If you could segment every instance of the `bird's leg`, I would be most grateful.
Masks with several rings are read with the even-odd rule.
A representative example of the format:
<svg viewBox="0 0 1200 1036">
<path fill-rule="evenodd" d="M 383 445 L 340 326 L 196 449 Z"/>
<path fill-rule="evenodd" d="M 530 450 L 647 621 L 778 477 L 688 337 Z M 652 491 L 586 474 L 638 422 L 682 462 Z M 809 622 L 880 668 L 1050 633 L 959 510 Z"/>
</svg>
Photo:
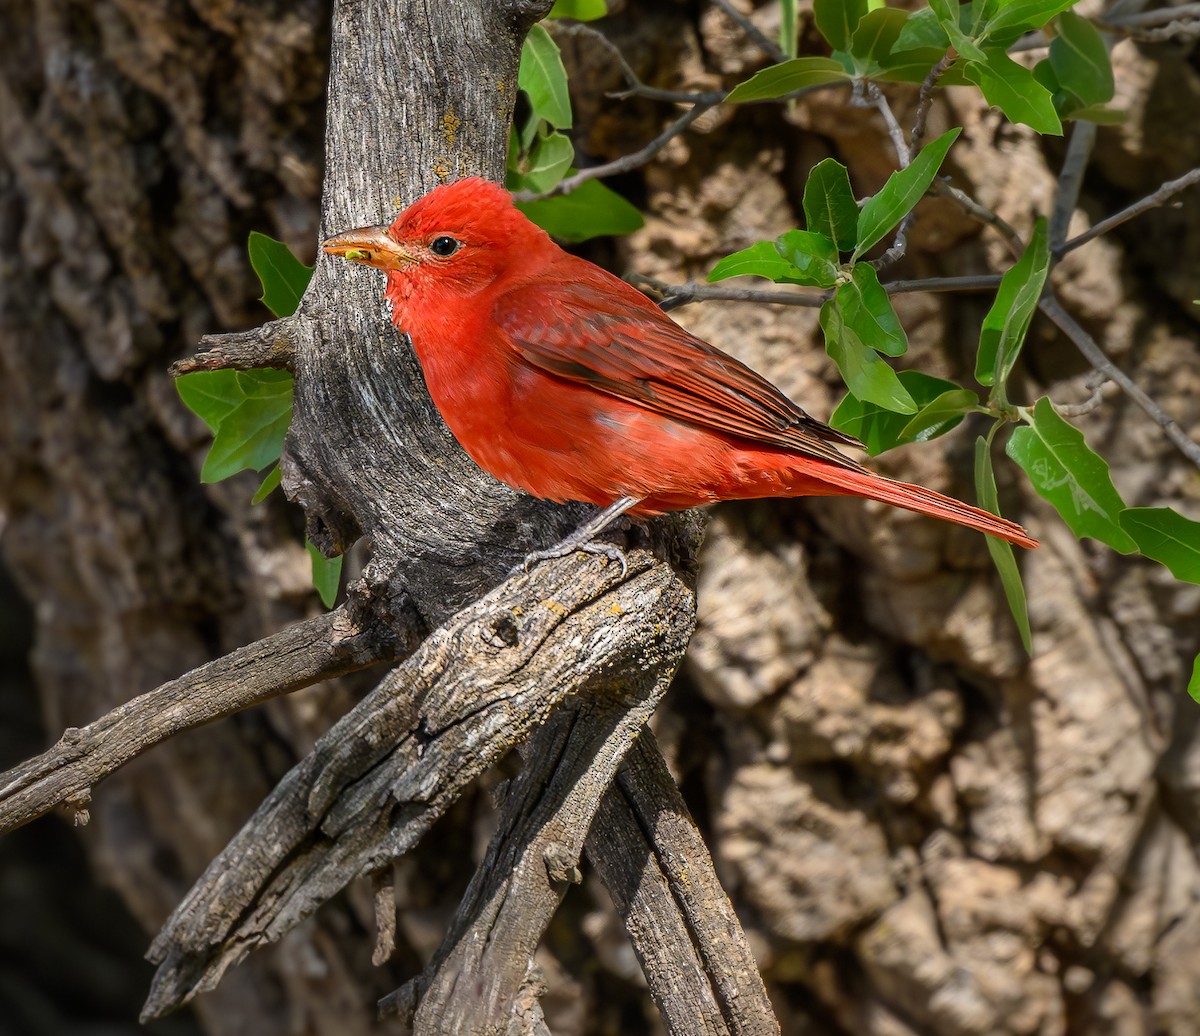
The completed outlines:
<svg viewBox="0 0 1200 1036">
<path fill-rule="evenodd" d="M 526 572 L 535 562 L 567 556 L 578 550 L 588 553 L 600 554 L 620 563 L 623 577 L 627 571 L 627 561 L 620 548 L 610 543 L 598 542 L 594 539 L 612 524 L 616 519 L 641 502 L 641 498 L 627 496 L 619 499 L 609 506 L 599 511 L 590 519 L 556 545 L 530 553 L 524 560 L 523 567 Z"/>
</svg>

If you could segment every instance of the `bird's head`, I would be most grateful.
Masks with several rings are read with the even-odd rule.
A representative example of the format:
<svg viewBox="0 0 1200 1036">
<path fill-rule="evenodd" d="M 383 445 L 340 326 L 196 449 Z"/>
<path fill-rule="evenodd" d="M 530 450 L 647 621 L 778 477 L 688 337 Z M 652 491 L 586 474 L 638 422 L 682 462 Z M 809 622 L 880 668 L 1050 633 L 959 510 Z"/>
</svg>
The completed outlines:
<svg viewBox="0 0 1200 1036">
<path fill-rule="evenodd" d="M 404 210 L 390 226 L 363 227 L 329 238 L 321 244 L 325 252 L 381 269 L 388 274 L 388 295 L 394 302 L 406 299 L 430 284 L 455 294 L 473 294 L 497 279 L 506 269 L 547 236 L 516 209 L 508 192 L 487 180 L 475 177 L 436 187 Z"/>
</svg>

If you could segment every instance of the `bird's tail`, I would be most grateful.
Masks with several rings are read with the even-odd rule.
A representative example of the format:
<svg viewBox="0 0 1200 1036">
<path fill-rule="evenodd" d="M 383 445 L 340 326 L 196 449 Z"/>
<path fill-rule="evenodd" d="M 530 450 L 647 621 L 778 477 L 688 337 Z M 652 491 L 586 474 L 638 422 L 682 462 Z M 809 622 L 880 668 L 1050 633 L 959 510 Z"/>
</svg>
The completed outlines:
<svg viewBox="0 0 1200 1036">
<path fill-rule="evenodd" d="M 1040 543 L 1028 534 L 1020 525 L 981 509 L 923 487 L 889 479 L 868 471 L 830 466 L 822 468 L 821 479 L 835 492 L 864 497 L 968 527 L 1027 548 L 1036 548 Z"/>
</svg>

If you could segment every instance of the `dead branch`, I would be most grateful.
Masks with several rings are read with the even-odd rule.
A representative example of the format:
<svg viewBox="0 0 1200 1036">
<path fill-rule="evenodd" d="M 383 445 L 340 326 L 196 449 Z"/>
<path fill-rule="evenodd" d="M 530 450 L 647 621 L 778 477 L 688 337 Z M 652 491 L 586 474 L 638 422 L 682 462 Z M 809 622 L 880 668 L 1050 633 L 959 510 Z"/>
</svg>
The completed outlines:
<svg viewBox="0 0 1200 1036">
<path fill-rule="evenodd" d="M 345 605 L 334 612 L 301 622 L 198 668 L 120 706 L 84 728 L 69 728 L 50 750 L 0 775 L 0 834 L 20 826 L 61 805 L 87 802 L 92 787 L 146 750 L 179 733 L 215 721 L 282 694 L 394 657 L 415 646 L 418 628 L 414 616 L 409 630 L 360 623 Z"/>
<path fill-rule="evenodd" d="M 201 350 L 194 355 L 175 362 L 169 369 L 171 376 L 176 377 L 192 372 L 225 369 L 245 370 L 263 368 L 292 370 L 294 356 L 293 344 L 288 333 L 289 321 L 285 318 L 249 330 L 203 336 L 200 341 Z"/>
<path fill-rule="evenodd" d="M 412 847 L 471 779 L 530 736 L 570 694 L 596 694 L 608 686 L 673 671 L 691 630 L 692 592 L 668 569 L 643 552 L 633 553 L 628 580 L 598 559 L 564 559 L 517 577 L 469 607 L 438 631 L 318 742 L 313 751 L 288 774 L 190 892 L 151 947 L 150 958 L 161 964 L 144 1013 L 154 1018 L 216 984 L 226 969 L 255 947 L 276 940 L 354 878 L 379 869 Z"/>
</svg>

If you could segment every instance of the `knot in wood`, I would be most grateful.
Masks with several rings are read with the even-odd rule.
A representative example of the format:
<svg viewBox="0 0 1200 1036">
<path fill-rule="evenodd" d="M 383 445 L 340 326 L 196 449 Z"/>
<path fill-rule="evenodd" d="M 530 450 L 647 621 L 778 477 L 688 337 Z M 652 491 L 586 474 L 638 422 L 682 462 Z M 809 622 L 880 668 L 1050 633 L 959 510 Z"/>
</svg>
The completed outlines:
<svg viewBox="0 0 1200 1036">
<path fill-rule="evenodd" d="M 562 844 L 553 844 L 546 849 L 543 856 L 548 875 L 553 883 L 560 884 L 579 884 L 582 880 L 582 874 L 578 865 L 578 857 Z"/>
<path fill-rule="evenodd" d="M 519 642 L 519 629 L 511 614 L 507 612 L 498 612 L 490 617 L 481 635 L 486 642 L 497 648 L 512 648 L 517 646 Z"/>
</svg>

